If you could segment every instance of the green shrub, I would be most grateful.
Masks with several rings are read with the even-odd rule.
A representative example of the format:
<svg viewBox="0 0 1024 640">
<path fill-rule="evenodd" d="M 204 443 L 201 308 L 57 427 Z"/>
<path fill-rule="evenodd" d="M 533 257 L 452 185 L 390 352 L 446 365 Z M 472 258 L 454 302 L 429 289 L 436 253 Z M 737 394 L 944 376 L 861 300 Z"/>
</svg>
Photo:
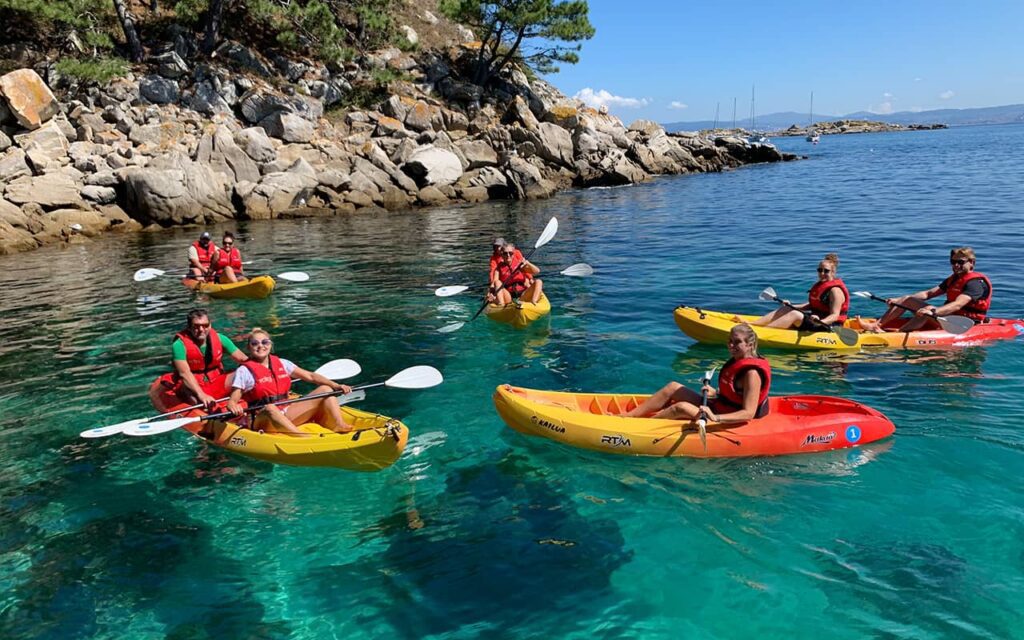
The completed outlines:
<svg viewBox="0 0 1024 640">
<path fill-rule="evenodd" d="M 60 74 L 80 80 L 104 84 L 117 77 L 123 76 L 129 70 L 129 65 L 125 60 L 117 58 L 98 58 L 85 60 L 67 59 L 60 60 L 56 65 L 56 69 Z"/>
</svg>

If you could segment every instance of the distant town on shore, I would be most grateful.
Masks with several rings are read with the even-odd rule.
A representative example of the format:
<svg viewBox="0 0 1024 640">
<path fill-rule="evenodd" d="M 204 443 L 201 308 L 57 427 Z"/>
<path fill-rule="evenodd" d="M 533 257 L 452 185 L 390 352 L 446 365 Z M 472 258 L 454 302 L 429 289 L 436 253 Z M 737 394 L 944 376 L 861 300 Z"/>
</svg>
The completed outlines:
<svg viewBox="0 0 1024 640">
<path fill-rule="evenodd" d="M 810 120 L 814 127 L 821 128 L 823 123 L 841 121 L 865 121 L 903 126 L 909 128 L 913 125 L 934 125 L 961 126 L 1024 123 L 1024 103 L 1002 106 L 962 109 L 944 109 L 913 112 L 909 111 L 881 114 L 864 111 L 839 116 L 816 114 L 810 117 L 807 112 L 781 112 L 755 116 L 753 127 L 749 116 L 735 121 L 736 128 L 776 132 L 783 132 L 795 126 L 801 129 L 806 129 Z M 723 118 L 718 121 L 709 120 L 663 123 L 666 132 L 733 128 L 732 118 Z"/>
</svg>

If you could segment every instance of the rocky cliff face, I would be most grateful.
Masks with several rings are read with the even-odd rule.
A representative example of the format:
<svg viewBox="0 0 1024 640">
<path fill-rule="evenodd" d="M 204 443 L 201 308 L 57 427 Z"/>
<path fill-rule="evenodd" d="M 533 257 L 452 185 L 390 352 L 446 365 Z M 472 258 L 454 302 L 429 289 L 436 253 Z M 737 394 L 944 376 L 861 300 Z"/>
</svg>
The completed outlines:
<svg viewBox="0 0 1024 640">
<path fill-rule="evenodd" d="M 565 97 L 557 89 L 514 68 L 486 92 L 463 79 L 466 59 L 476 51 L 472 42 L 410 54 L 393 47 L 368 54 L 360 63 L 333 70 L 317 62 L 264 55 L 236 43 L 226 41 L 212 58 L 196 62 L 193 36 L 178 32 L 161 52 L 128 76 L 102 86 L 68 87 L 58 100 L 33 69 L 20 69 L 0 77 L 0 254 L 112 231 L 223 221 L 347 213 L 493 199 L 542 199 L 563 188 L 638 183 L 653 175 L 719 171 L 747 163 L 789 160 L 770 146 L 749 145 L 737 138 L 710 139 L 690 134 L 668 134 L 654 122 L 638 121 L 626 127 L 619 119 Z M 387 85 L 390 93 L 371 109 L 338 109 L 361 79 L 385 71 L 402 78 Z M 62 78 L 50 77 L 51 84 L 66 85 Z"/>
</svg>

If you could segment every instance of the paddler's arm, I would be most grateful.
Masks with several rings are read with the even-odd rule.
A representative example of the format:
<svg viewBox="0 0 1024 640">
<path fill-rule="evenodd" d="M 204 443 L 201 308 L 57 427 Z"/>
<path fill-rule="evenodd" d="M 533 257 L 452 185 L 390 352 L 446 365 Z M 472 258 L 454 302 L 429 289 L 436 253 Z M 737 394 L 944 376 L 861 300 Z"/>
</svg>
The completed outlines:
<svg viewBox="0 0 1024 640">
<path fill-rule="evenodd" d="M 232 412 L 233 415 L 238 416 L 243 414 L 244 410 L 241 405 L 241 398 L 243 393 L 242 389 L 236 387 L 232 389 L 226 407 L 228 411 Z"/>
<path fill-rule="evenodd" d="M 217 400 L 205 393 L 188 366 L 187 361 L 174 359 L 173 363 L 174 369 L 186 387 L 195 394 L 199 402 L 203 403 L 208 411 L 212 411 Z"/>
<path fill-rule="evenodd" d="M 938 306 L 927 305 L 918 310 L 916 315 L 930 317 L 934 314 L 942 317 L 952 315 L 961 309 L 966 305 L 972 301 L 972 297 L 965 293 L 960 295 L 951 302 Z"/>
<path fill-rule="evenodd" d="M 846 300 L 846 296 L 839 287 L 834 287 L 829 291 L 830 309 L 830 314 L 820 319 L 823 324 L 830 325 L 838 321 L 841 314 L 842 306 Z"/>
<path fill-rule="evenodd" d="M 196 269 L 205 274 L 205 270 L 201 264 L 199 260 L 198 253 L 195 247 L 190 245 L 188 249 L 188 259 L 190 267 Z"/>
<path fill-rule="evenodd" d="M 704 410 L 708 420 L 712 422 L 744 422 L 754 418 L 758 408 L 758 400 L 761 388 L 761 379 L 757 372 L 751 369 L 745 372 L 743 378 L 744 387 L 743 408 L 735 412 L 720 414 L 716 414 L 709 409 Z"/>
<path fill-rule="evenodd" d="M 247 355 L 233 343 L 230 338 L 222 334 L 220 336 L 223 350 L 236 362 L 240 364 L 245 362 L 249 359 Z"/>
<path fill-rule="evenodd" d="M 345 393 L 351 393 L 351 388 L 347 385 L 340 384 L 318 373 L 309 371 L 296 366 L 291 373 L 292 378 L 319 385 L 327 386 L 336 391 L 341 391 Z"/>
</svg>

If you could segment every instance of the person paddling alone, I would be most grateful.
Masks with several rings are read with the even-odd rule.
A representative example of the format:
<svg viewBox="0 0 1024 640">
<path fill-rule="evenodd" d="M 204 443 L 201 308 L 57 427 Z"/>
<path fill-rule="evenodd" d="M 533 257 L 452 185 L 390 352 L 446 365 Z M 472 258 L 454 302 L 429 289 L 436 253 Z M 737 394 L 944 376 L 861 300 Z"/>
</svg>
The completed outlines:
<svg viewBox="0 0 1024 640">
<path fill-rule="evenodd" d="M 252 429 L 283 432 L 299 436 L 310 436 L 295 426 L 312 422 L 337 432 L 350 432 L 355 428 L 345 421 L 336 396 L 318 398 L 296 402 L 278 408 L 274 403 L 288 398 L 293 378 L 318 385 L 309 395 L 333 391 L 352 392 L 349 386 L 336 383 L 320 374 L 302 369 L 292 362 L 272 354 L 273 343 L 268 333 L 259 327 L 250 330 L 248 344 L 249 360 L 236 370 L 227 409 L 237 415 L 245 413 L 240 401 L 245 401 L 249 407 L 261 407 L 253 422 Z"/>
<path fill-rule="evenodd" d="M 822 331 L 827 330 L 823 325 L 842 325 L 846 321 L 850 300 L 850 294 L 843 280 L 838 277 L 839 256 L 835 253 L 828 253 L 817 266 L 818 279 L 808 292 L 808 302 L 794 305 L 798 310 L 782 305 L 777 309 L 753 321 L 751 325 L 778 328 L 793 328 L 800 331 Z M 810 310 L 810 314 L 803 313 Z"/>
<path fill-rule="evenodd" d="M 661 419 L 697 419 L 703 411 L 709 422 L 738 422 L 766 416 L 769 410 L 768 397 L 771 379 L 771 367 L 767 360 L 757 354 L 757 337 L 753 329 L 747 324 L 738 324 L 731 329 L 728 341 L 728 349 L 731 357 L 720 370 L 718 391 L 706 385 L 702 388 L 709 399 L 708 407 L 701 409 L 701 393 L 692 390 L 677 382 L 671 382 L 631 411 L 621 414 L 626 417 L 649 417 Z"/>
<path fill-rule="evenodd" d="M 215 253 L 211 261 L 211 266 L 217 282 L 226 282 L 233 283 L 245 278 L 239 249 L 235 245 L 235 237 L 233 233 L 225 230 L 220 248 L 216 248 Z"/>
<path fill-rule="evenodd" d="M 211 267 L 214 255 L 217 251 L 217 247 L 212 241 L 211 236 L 209 232 L 203 232 L 197 241 L 193 242 L 188 249 L 188 271 L 191 277 L 196 279 L 212 281 L 213 271 Z"/>
<path fill-rule="evenodd" d="M 991 282 L 987 276 L 974 270 L 976 260 L 975 251 L 971 247 L 965 246 L 952 249 L 949 256 L 952 274 L 931 289 L 886 300 L 890 305 L 901 304 L 915 310 L 915 315 L 900 326 L 892 324 L 905 312 L 900 308 L 892 305 L 876 323 L 857 318 L 864 330 L 876 332 L 891 330 L 907 332 L 928 328 L 937 328 L 938 324 L 931 318 L 936 315 L 942 317 L 956 315 L 967 317 L 977 323 L 984 322 L 990 307 L 993 290 Z M 939 306 L 929 305 L 926 301 L 945 293 L 947 302 Z"/>
<path fill-rule="evenodd" d="M 227 374 L 223 367 L 223 357 L 225 353 L 238 363 L 244 363 L 248 358 L 227 336 L 223 336 L 212 328 L 208 312 L 200 307 L 189 311 L 185 329 L 176 333 L 172 345 L 172 362 L 174 371 L 159 378 L 160 384 L 154 386 L 153 392 L 166 391 L 173 393 L 182 402 L 189 405 L 202 403 L 207 411 L 213 411 L 217 400 L 226 396 L 234 374 Z"/>
<path fill-rule="evenodd" d="M 538 303 L 543 293 L 543 282 L 535 276 L 540 273 L 540 269 L 525 259 L 512 243 L 507 243 L 502 247 L 497 265 L 492 274 L 491 285 L 487 297 L 487 301 L 501 305 L 510 304 L 515 297 L 525 302 Z"/>
</svg>

